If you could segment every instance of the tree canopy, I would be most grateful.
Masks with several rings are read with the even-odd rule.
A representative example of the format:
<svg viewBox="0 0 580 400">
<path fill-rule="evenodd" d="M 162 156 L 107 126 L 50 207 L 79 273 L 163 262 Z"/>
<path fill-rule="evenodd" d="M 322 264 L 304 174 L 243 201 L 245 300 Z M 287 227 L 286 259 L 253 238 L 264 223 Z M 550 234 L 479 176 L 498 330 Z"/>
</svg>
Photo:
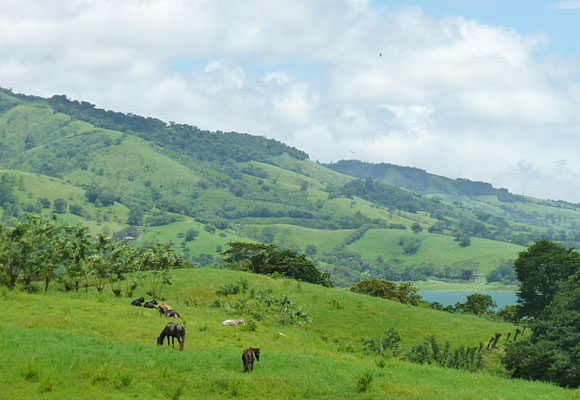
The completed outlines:
<svg viewBox="0 0 580 400">
<path fill-rule="evenodd" d="M 580 312 L 580 255 L 572 249 L 568 249 L 547 240 L 539 240 L 519 255 L 514 264 L 518 278 L 522 283 L 518 294 L 521 312 L 525 315 L 534 317 L 531 325 L 532 335 L 524 340 L 512 344 L 507 347 L 503 362 L 513 377 L 553 382 L 561 386 L 575 388 L 580 386 Z"/>
<path fill-rule="evenodd" d="M 404 282 L 398 285 L 396 283 L 389 281 L 375 278 L 364 280 L 350 286 L 350 292 L 360 293 L 383 298 L 399 302 L 405 304 L 417 305 L 419 300 L 421 299 L 421 296 L 417 294 L 417 288 L 413 286 L 408 282 Z"/>
<path fill-rule="evenodd" d="M 312 283 L 328 286 L 332 285 L 329 279 L 329 275 L 320 272 L 308 258 L 304 254 L 300 255 L 289 249 L 279 249 L 275 245 L 259 243 L 237 242 L 231 242 L 227 244 L 231 247 L 222 253 L 224 260 L 230 267 L 242 269 L 261 274 L 272 274 L 276 272 L 286 277 L 292 278 Z"/>
<path fill-rule="evenodd" d="M 545 239 L 541 239 L 535 242 L 524 251 L 520 253 L 514 264 L 517 279 L 521 282 L 520 289 L 518 293 L 521 315 L 538 317 L 550 303 L 559 289 L 560 285 L 576 272 L 580 270 L 580 254 L 571 248 L 567 249 L 556 243 Z"/>
</svg>

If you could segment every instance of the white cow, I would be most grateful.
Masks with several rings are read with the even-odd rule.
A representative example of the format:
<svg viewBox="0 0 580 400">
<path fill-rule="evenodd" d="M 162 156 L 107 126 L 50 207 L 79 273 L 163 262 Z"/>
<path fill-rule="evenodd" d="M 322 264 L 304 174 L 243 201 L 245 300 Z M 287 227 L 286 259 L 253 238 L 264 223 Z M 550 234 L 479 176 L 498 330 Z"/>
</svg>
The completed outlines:
<svg viewBox="0 0 580 400">
<path fill-rule="evenodd" d="M 233 320 L 225 320 L 222 322 L 223 326 L 236 326 L 236 327 L 245 323 L 244 319 L 237 319 Z"/>
</svg>

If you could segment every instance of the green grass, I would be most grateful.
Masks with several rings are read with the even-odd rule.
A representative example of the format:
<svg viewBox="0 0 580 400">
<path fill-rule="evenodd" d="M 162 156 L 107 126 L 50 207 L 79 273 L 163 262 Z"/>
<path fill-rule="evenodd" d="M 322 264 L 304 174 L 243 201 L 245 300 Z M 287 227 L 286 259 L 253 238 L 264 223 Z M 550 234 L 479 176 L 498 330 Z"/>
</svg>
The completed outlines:
<svg viewBox="0 0 580 400">
<path fill-rule="evenodd" d="M 53 290 L 46 294 L 29 294 L 1 291 L 0 306 L 9 312 L 0 313 L 0 398 L 36 399 L 40 398 L 77 399 L 81 393 L 84 399 L 177 399 L 267 398 L 286 399 L 307 398 L 318 399 L 383 398 L 406 399 L 573 399 L 578 393 L 546 384 L 506 379 L 502 377 L 420 365 L 389 359 L 380 368 L 374 357 L 365 355 L 360 348 L 360 336 L 375 336 L 394 326 L 401 334 L 405 349 L 426 335 L 435 334 L 441 340 L 449 339 L 455 344 L 473 344 L 491 332 L 513 329 L 511 325 L 402 305 L 384 300 L 287 280 L 279 280 L 240 272 L 208 269 L 174 270 L 174 285 L 166 290 L 167 301 L 182 314 L 187 333 L 184 352 L 156 345 L 155 339 L 167 321 L 154 310 L 132 307 L 129 299 L 89 293 L 64 293 Z M 258 320 L 256 331 L 223 327 L 220 322 L 231 315 L 220 309 L 210 307 L 217 286 L 238 281 L 243 278 L 256 290 L 271 289 L 273 296 L 284 293 L 311 312 L 313 322 L 303 327 L 279 325 L 274 319 Z M 256 362 L 253 374 L 243 374 L 241 351 L 251 345 L 262 349 L 260 362 Z"/>
<path fill-rule="evenodd" d="M 296 246 L 304 250 L 308 244 L 314 244 L 317 248 L 318 252 L 329 252 L 354 232 L 354 230 L 343 229 L 330 231 L 326 230 L 314 229 L 306 228 L 294 225 L 276 224 L 270 224 L 266 226 L 260 225 L 250 225 L 246 227 L 247 231 L 253 234 L 257 234 L 267 227 L 275 230 L 275 242 L 281 246 L 291 247 Z"/>
<path fill-rule="evenodd" d="M 467 267 L 473 268 L 480 273 L 487 273 L 509 259 L 515 259 L 524 248 L 510 243 L 494 241 L 486 239 L 476 238 L 471 238 L 471 245 L 467 247 L 460 247 L 453 237 L 428 233 L 424 231 L 416 234 L 409 230 L 381 229 L 369 229 L 363 238 L 346 247 L 346 250 L 357 252 L 365 259 L 375 259 L 380 255 L 384 260 L 397 259 L 411 265 L 424 264 L 432 264 L 436 266 Z M 400 238 L 415 238 L 421 240 L 421 246 L 415 255 L 403 255 L 403 249 L 399 244 Z"/>
</svg>

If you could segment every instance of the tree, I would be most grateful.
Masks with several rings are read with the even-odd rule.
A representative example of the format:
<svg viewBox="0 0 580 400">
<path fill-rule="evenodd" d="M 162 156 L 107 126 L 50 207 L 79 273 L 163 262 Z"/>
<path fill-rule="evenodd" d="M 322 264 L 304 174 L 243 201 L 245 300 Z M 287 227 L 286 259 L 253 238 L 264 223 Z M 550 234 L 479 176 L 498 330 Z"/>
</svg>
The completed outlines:
<svg viewBox="0 0 580 400">
<path fill-rule="evenodd" d="M 140 261 L 144 270 L 150 271 L 149 276 L 149 294 L 155 298 L 161 298 L 162 294 L 163 286 L 171 283 L 171 279 L 170 270 L 181 263 L 181 258 L 173 253 L 170 247 L 166 245 L 158 243 L 148 247 L 143 250 L 140 256 Z"/>
<path fill-rule="evenodd" d="M 419 249 L 421 245 L 421 240 L 413 237 L 401 237 L 399 241 L 399 245 L 403 248 L 403 254 L 406 255 L 412 255 L 416 253 Z"/>
<path fill-rule="evenodd" d="M 143 211 L 139 208 L 132 208 L 129 213 L 128 219 L 127 222 L 128 224 L 136 226 L 137 225 L 142 225 L 143 221 Z"/>
<path fill-rule="evenodd" d="M 519 324 L 521 321 L 521 317 L 520 319 L 519 314 L 518 307 L 515 305 L 507 305 L 497 311 L 497 316 L 503 320 L 507 322 L 515 324 Z"/>
<path fill-rule="evenodd" d="M 186 233 L 185 237 L 185 241 L 188 242 L 195 240 L 195 238 L 199 235 L 199 231 L 196 230 L 192 228 L 190 228 Z"/>
<path fill-rule="evenodd" d="M 421 296 L 417 294 L 417 288 L 413 286 L 409 282 L 405 282 L 398 285 L 396 283 L 381 279 L 376 278 L 368 280 L 364 280 L 352 285 L 349 289 L 351 292 L 364 294 L 396 301 L 405 304 L 409 304 L 416 305 L 421 298 Z"/>
<path fill-rule="evenodd" d="M 305 254 L 312 257 L 313 256 L 316 254 L 317 254 L 317 247 L 313 244 L 308 244 L 305 249 Z"/>
<path fill-rule="evenodd" d="M 459 246 L 462 247 L 469 247 L 471 244 L 471 238 L 469 234 L 465 232 L 458 232 L 460 233 L 456 233 L 456 241 L 459 242 Z"/>
<path fill-rule="evenodd" d="M 422 226 L 418 223 L 414 223 L 411 225 L 411 229 L 414 233 L 418 233 L 422 231 L 423 230 Z"/>
<path fill-rule="evenodd" d="M 567 249 L 554 242 L 544 239 L 535 242 L 524 251 L 520 253 L 514 263 L 515 272 L 518 279 L 521 283 L 518 295 L 522 315 L 528 316 L 539 317 L 555 296 L 561 284 L 576 272 L 580 270 L 580 255 L 571 248 Z"/>
<path fill-rule="evenodd" d="M 555 296 L 552 303 L 547 307 L 545 313 L 531 325 L 532 335 L 527 339 L 513 343 L 507 347 L 506 355 L 503 360 L 504 364 L 513 377 L 552 382 L 561 386 L 572 388 L 580 387 L 580 336 L 580 286 L 577 282 L 564 285 L 564 289 Z"/>
<path fill-rule="evenodd" d="M 64 199 L 60 198 L 58 198 L 54 200 L 53 205 L 53 209 L 55 213 L 61 214 L 65 214 L 66 212 L 67 207 L 67 203 Z"/>
<path fill-rule="evenodd" d="M 478 316 L 486 312 L 491 308 L 497 306 L 490 295 L 484 295 L 479 293 L 475 293 L 467 296 L 467 302 L 459 304 L 459 309 L 463 312 L 473 313 Z"/>
<path fill-rule="evenodd" d="M 225 262 L 231 268 L 246 270 L 261 274 L 272 274 L 276 272 L 284 276 L 312 283 L 328 286 L 332 285 L 327 274 L 322 274 L 304 254 L 299 255 L 294 251 L 289 249 L 279 250 L 275 245 L 259 243 L 235 242 L 231 242 L 227 244 L 230 248 L 222 253 Z"/>
</svg>

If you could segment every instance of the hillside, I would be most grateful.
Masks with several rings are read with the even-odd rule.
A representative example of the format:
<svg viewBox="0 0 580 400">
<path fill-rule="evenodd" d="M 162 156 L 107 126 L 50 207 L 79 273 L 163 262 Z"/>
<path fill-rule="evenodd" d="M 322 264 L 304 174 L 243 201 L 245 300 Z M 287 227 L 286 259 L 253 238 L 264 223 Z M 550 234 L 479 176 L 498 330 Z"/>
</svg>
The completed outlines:
<svg viewBox="0 0 580 400">
<path fill-rule="evenodd" d="M 477 220 L 484 222 L 491 222 L 497 225 L 513 223 L 518 225 L 522 232 L 537 230 L 532 236 L 512 236 L 509 241 L 525 245 L 530 238 L 541 235 L 556 241 L 566 242 L 571 246 L 577 246 L 580 238 L 578 231 L 580 227 L 580 204 L 563 201 L 545 200 L 513 194 L 504 188 L 494 188 L 491 184 L 484 182 L 476 182 L 461 178 L 453 179 L 429 173 L 418 168 L 404 167 L 386 163 L 375 164 L 354 160 L 343 160 L 341 161 L 324 165 L 334 171 L 360 179 L 370 178 L 378 182 L 398 186 L 441 201 L 455 204 L 473 211 Z"/>
<path fill-rule="evenodd" d="M 219 264 L 229 241 L 257 241 L 275 244 L 307 254 L 342 287 L 369 276 L 395 280 L 440 279 L 484 282 L 490 272 L 510 263 L 529 241 L 545 236 L 572 245 L 579 243 L 580 214 L 574 204 L 544 201 L 515 195 L 481 182 L 456 181 L 394 166 L 382 175 L 378 166 L 372 166 L 374 174 L 365 174 L 366 163 L 339 171 L 310 161 L 306 153 L 271 139 L 233 132 L 208 132 L 189 125 L 164 122 L 156 119 L 98 109 L 95 105 L 58 96 L 47 99 L 0 90 L 0 221 L 9 227 L 28 213 L 57 216 L 62 222 L 85 224 L 93 232 L 133 241 L 137 247 L 159 241 L 166 242 L 185 257 L 205 266 Z M 396 180 L 386 180 L 386 176 L 398 176 Z M 361 171 L 353 177 L 353 168 Z"/>
<path fill-rule="evenodd" d="M 47 294 L 35 295 L 3 290 L 0 296 L 0 306 L 11 311 L 0 314 L 0 351 L 4 362 L 0 363 L 0 393 L 7 398 L 78 398 L 79 392 L 87 399 L 138 397 L 151 399 L 238 398 L 315 398 L 324 399 L 359 398 L 459 399 L 550 399 L 571 398 L 575 393 L 548 384 L 505 379 L 495 368 L 498 350 L 485 352 L 486 366 L 483 373 L 415 364 L 393 358 L 380 359 L 364 352 L 361 337 L 375 338 L 393 327 L 401 334 L 401 349 L 405 352 L 428 336 L 434 335 L 442 341 L 449 340 L 452 346 L 473 346 L 497 332 L 514 331 L 514 325 L 493 322 L 467 315 L 455 315 L 285 279 L 279 280 L 241 272 L 205 268 L 173 271 L 174 284 L 165 289 L 166 301 L 181 313 L 187 333 L 183 352 L 155 344 L 155 339 L 168 321 L 154 310 L 130 306 L 130 299 L 82 291 L 75 294 L 51 291 Z M 282 322 L 275 313 L 265 311 L 262 318 L 256 319 L 255 310 L 243 307 L 265 295 L 276 298 L 282 295 L 304 308 L 312 319 L 301 326 Z M 250 345 L 261 348 L 260 361 L 255 364 L 253 373 L 244 375 L 240 352 Z M 218 296 L 215 290 L 236 284 L 246 285 L 245 293 Z M 222 319 L 245 317 L 247 324 L 241 328 L 222 327 Z M 360 388 L 365 376 L 367 380 L 364 393 Z M 146 294 L 138 287 L 134 297 Z"/>
</svg>

